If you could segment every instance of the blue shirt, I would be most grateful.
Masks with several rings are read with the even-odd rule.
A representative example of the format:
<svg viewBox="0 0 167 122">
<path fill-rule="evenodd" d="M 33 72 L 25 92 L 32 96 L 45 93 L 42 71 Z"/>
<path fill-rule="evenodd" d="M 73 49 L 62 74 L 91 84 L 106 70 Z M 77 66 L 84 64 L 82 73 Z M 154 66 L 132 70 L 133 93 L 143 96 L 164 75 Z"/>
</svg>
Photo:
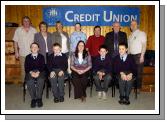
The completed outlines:
<svg viewBox="0 0 167 122">
<path fill-rule="evenodd" d="M 72 33 L 70 37 L 70 50 L 73 52 L 75 52 L 76 47 L 78 42 L 81 40 L 85 42 L 86 43 L 87 38 L 85 33 L 81 32 L 83 31 L 77 32 L 76 31 Z"/>
</svg>

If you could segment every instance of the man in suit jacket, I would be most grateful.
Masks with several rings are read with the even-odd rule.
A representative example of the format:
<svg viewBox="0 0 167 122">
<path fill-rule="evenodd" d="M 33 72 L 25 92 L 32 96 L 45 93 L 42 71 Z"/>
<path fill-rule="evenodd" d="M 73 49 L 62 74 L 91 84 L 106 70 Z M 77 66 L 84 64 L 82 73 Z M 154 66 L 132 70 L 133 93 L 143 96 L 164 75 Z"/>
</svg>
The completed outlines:
<svg viewBox="0 0 167 122">
<path fill-rule="evenodd" d="M 118 47 L 119 43 L 123 42 L 127 43 L 127 36 L 125 32 L 120 31 L 120 23 L 118 22 L 114 22 L 113 27 L 113 31 L 106 34 L 104 44 L 107 46 L 109 54 L 113 58 L 119 54 L 119 49 Z"/>
<path fill-rule="evenodd" d="M 48 27 L 47 23 L 42 21 L 39 25 L 40 32 L 36 33 L 34 37 L 34 42 L 38 43 L 38 44 L 40 48 L 39 53 L 41 53 L 45 58 L 45 64 L 47 64 L 47 61 L 48 57 L 52 52 L 52 40 L 51 33 L 47 32 Z"/>
<path fill-rule="evenodd" d="M 52 33 L 52 44 L 59 43 L 62 48 L 62 53 L 66 54 L 67 58 L 69 55 L 70 47 L 70 43 L 68 33 L 63 31 L 63 26 L 61 22 L 59 21 L 57 21 L 56 24 L 56 29 L 57 31 Z"/>
</svg>

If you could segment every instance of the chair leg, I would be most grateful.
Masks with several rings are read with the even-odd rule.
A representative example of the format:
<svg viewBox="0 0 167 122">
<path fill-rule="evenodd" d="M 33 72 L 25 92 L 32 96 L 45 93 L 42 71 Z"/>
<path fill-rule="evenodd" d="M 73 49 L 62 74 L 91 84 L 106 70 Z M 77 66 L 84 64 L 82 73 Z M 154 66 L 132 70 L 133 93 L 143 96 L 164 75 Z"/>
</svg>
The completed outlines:
<svg viewBox="0 0 167 122">
<path fill-rule="evenodd" d="M 48 100 L 49 96 L 49 88 L 48 81 L 46 81 L 46 97 Z"/>
<path fill-rule="evenodd" d="M 71 96 L 71 78 L 69 78 L 69 83 L 68 81 L 69 85 L 69 99 Z"/>
<path fill-rule="evenodd" d="M 91 83 L 90 86 L 90 97 L 92 97 L 92 95 L 93 83 Z"/>
<path fill-rule="evenodd" d="M 25 87 L 26 83 L 24 81 L 23 86 L 23 102 L 25 102 L 26 89 Z"/>
</svg>

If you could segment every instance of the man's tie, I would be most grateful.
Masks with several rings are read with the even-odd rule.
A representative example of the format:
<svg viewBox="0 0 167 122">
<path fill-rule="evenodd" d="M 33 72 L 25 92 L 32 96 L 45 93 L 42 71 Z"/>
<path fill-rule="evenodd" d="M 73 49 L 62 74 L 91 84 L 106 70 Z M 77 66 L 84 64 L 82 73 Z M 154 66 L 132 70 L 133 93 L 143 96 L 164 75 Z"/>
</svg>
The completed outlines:
<svg viewBox="0 0 167 122">
<path fill-rule="evenodd" d="M 38 58 L 36 57 L 38 56 L 33 56 L 34 59 Z"/>
<path fill-rule="evenodd" d="M 124 62 L 123 57 L 121 57 L 121 61 Z"/>
</svg>

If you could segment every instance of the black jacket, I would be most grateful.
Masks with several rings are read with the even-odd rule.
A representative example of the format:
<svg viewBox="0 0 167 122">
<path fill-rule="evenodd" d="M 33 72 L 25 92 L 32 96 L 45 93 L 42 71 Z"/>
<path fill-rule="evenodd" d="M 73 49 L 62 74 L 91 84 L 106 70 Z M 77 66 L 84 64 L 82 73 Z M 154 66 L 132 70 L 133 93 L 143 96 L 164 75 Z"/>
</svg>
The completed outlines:
<svg viewBox="0 0 167 122">
<path fill-rule="evenodd" d="M 110 55 L 112 55 L 114 51 L 114 31 L 107 33 L 105 37 L 104 45 L 106 45 L 108 49 Z M 119 44 L 121 42 L 123 42 L 127 43 L 127 36 L 125 32 L 119 31 L 118 34 L 118 40 Z"/>
</svg>

